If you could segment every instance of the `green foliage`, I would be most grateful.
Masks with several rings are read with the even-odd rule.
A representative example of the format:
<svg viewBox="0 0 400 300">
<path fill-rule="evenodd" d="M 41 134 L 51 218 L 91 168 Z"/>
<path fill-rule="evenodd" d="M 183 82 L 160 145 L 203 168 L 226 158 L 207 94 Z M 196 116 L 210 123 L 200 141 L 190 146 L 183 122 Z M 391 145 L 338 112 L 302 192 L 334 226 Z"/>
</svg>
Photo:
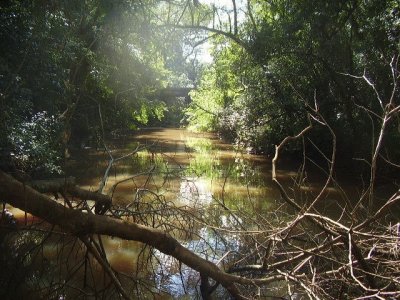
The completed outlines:
<svg viewBox="0 0 400 300">
<path fill-rule="evenodd" d="M 226 137 L 251 150 L 261 152 L 273 146 L 273 142 L 281 136 L 276 134 L 276 127 L 282 127 L 284 112 L 292 112 L 303 113 L 303 109 L 297 100 L 280 107 L 272 96 L 276 96 L 274 89 L 275 83 L 263 68 L 247 53 L 234 44 L 226 43 L 215 47 L 214 54 L 215 63 L 204 74 L 199 88 L 192 96 L 193 103 L 187 112 L 190 128 L 200 130 L 219 131 Z M 304 124 L 300 118 L 299 123 L 293 122 L 290 131 Z"/>
<path fill-rule="evenodd" d="M 141 124 L 146 125 L 148 124 L 150 118 L 154 118 L 160 121 L 163 119 L 165 111 L 167 110 L 167 108 L 164 102 L 159 102 L 157 103 L 142 103 L 139 109 L 132 112 L 132 115 L 133 119 Z"/>
<path fill-rule="evenodd" d="M 100 128 L 104 128 L 105 132 L 160 122 L 164 117 L 168 107 L 157 95 L 157 91 L 173 83 L 189 84 L 190 80 L 183 75 L 189 69 L 183 57 L 182 42 L 182 33 L 159 27 L 154 12 L 163 10 L 158 1 L 146 1 L 138 3 L 133 1 L 107 1 L 99 0 L 77 1 L 25 1 L 7 0 L 0 3 L 0 149 L 2 165 L 9 161 L 11 152 L 16 153 L 16 139 L 7 137 L 18 135 L 23 136 L 24 143 L 28 140 L 29 130 L 22 133 L 21 128 L 25 128 L 28 119 L 42 111 L 57 117 L 68 111 L 69 115 L 62 119 L 65 131 L 73 134 L 64 141 L 65 145 L 53 145 L 55 152 L 71 143 L 77 145 L 96 136 L 102 136 Z M 27 159 L 20 167 L 33 170 L 35 162 Z M 99 107 L 102 113 L 103 123 L 100 127 Z M 61 142 L 61 137 L 52 138 Z M 49 165 L 53 161 L 50 154 Z"/>
<path fill-rule="evenodd" d="M 215 69 L 211 68 L 206 70 L 204 74 L 199 88 L 195 91 L 191 92 L 192 105 L 187 109 L 186 113 L 190 129 L 196 131 L 211 131 L 216 129 L 217 123 L 217 118 L 218 114 L 223 108 L 224 91 L 215 88 L 217 79 Z"/>
<path fill-rule="evenodd" d="M 9 143 L 11 146 L 11 156 L 17 168 L 28 173 L 40 172 L 51 173 L 61 173 L 60 160 L 61 162 L 61 153 L 57 146 L 57 139 L 59 135 L 60 125 L 57 121 L 54 116 L 48 116 L 46 112 L 39 112 L 32 117 L 29 121 L 23 122 L 12 128 L 12 132 L 9 137 Z"/>
<path fill-rule="evenodd" d="M 391 92 L 391 74 L 388 64 L 393 56 L 399 53 L 400 45 L 399 8 L 395 1 L 371 1 L 365 2 L 316 0 L 309 2 L 283 0 L 279 1 L 252 1 L 252 20 L 249 16 L 241 22 L 239 36 L 247 48 L 241 48 L 235 41 L 224 38 L 214 38 L 214 65 L 205 72 L 197 93 L 193 97 L 194 102 L 188 112 L 190 126 L 204 130 L 217 130 L 253 151 L 273 152 L 273 146 L 285 137 L 299 132 L 307 123 L 306 103 L 313 106 L 316 99 L 320 111 L 337 134 L 340 157 L 369 156 L 370 138 L 374 133 L 367 113 L 358 107 L 363 106 L 376 113 L 380 112 L 379 104 L 374 93 L 363 80 L 358 80 L 344 74 L 359 75 L 365 74 L 376 86 L 383 99 L 388 99 Z M 328 151 L 330 144 L 325 131 L 317 129 L 311 138 L 322 151 Z M 380 120 L 373 119 L 376 129 Z"/>
</svg>

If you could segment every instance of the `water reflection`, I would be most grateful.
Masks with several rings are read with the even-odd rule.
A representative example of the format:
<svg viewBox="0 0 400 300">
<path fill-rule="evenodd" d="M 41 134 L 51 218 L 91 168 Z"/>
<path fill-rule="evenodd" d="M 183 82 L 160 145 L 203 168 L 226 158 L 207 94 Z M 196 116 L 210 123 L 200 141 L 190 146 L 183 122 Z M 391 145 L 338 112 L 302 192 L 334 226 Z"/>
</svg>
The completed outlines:
<svg viewBox="0 0 400 300">
<path fill-rule="evenodd" d="M 179 129 L 142 130 L 133 136 L 112 141 L 110 148 L 114 157 L 119 157 L 131 152 L 140 144 L 148 147 L 115 164 L 112 169 L 104 191 L 113 196 L 113 204 L 121 209 L 120 216 L 129 220 L 163 229 L 181 241 L 183 245 L 205 258 L 218 264 L 222 267 L 229 262 L 230 257 L 227 253 L 238 251 L 246 244 L 246 240 L 241 240 L 236 232 L 243 231 L 244 228 L 257 230 L 249 220 L 259 218 L 271 211 L 279 197 L 278 192 L 271 187 L 270 174 L 270 162 L 264 157 L 238 152 L 230 145 L 222 141 L 212 134 L 195 134 Z M 199 278 L 197 273 L 159 252 L 145 248 L 139 243 L 104 236 L 102 242 L 111 266 L 116 270 L 138 280 L 150 280 L 154 274 L 157 289 L 151 293 L 167 292 L 174 298 L 196 294 Z M 94 149 L 84 149 L 68 164 L 68 174 L 76 176 L 82 187 L 91 190 L 96 190 L 107 166 L 109 157 L 108 153 Z M 60 261 L 60 256 L 69 254 L 59 254 L 53 256 L 60 244 L 53 240 L 46 247 L 45 256 L 48 261 Z M 248 219 L 243 219 L 234 214 L 235 211 L 240 211 Z M 281 171 L 278 175 L 285 178 L 290 178 L 287 173 Z M 133 283 L 127 286 L 132 288 Z"/>
<path fill-rule="evenodd" d="M 212 193 L 210 187 L 208 183 L 205 179 L 201 178 L 189 177 L 184 177 L 180 184 L 180 188 L 178 200 L 180 204 L 188 205 L 193 207 L 197 207 L 198 205 L 202 206 L 210 204 L 212 200 Z"/>
<path fill-rule="evenodd" d="M 119 187 L 114 196 L 117 202 L 127 204 L 122 200 L 136 198 L 140 189 L 150 188 L 154 189 L 168 201 L 172 202 L 179 207 L 183 206 L 190 210 L 192 214 L 198 214 L 197 219 L 206 225 L 193 224 L 193 219 L 180 225 L 189 229 L 190 233 L 183 233 L 179 230 L 173 230 L 169 232 L 182 240 L 183 245 L 205 258 L 217 263 L 226 252 L 239 250 L 241 242 L 234 233 L 222 235 L 205 224 L 210 223 L 221 228 L 232 229 L 245 226 L 240 219 L 234 217 L 226 211 L 218 207 L 218 200 L 233 209 L 244 208 L 252 210 L 256 207 L 259 211 L 270 208 L 272 202 L 268 201 L 271 190 L 265 182 L 265 177 L 262 172 L 268 161 L 256 157 L 258 161 L 251 161 L 253 157 L 237 152 L 229 145 L 210 135 L 197 136 L 183 130 L 169 129 L 158 131 L 144 131 L 137 134 L 134 140 L 147 144 L 154 144 L 154 146 L 137 154 L 131 161 L 131 167 L 137 173 L 149 169 L 152 165 L 155 171 L 149 176 L 140 176 L 134 179 L 129 190 L 129 184 Z M 155 251 L 157 259 L 156 270 L 155 280 L 159 289 L 170 293 L 174 299 L 196 294 L 199 281 L 198 273 L 180 264 L 170 257 Z M 114 184 L 119 180 L 118 175 L 108 183 Z M 136 147 L 136 143 L 129 143 L 131 148 Z"/>
<path fill-rule="evenodd" d="M 118 185 L 113 192 L 114 204 L 129 206 L 143 212 L 149 209 L 144 205 L 152 203 L 154 212 L 154 201 L 161 201 L 146 191 L 151 189 L 166 202 L 170 202 L 189 213 L 189 217 L 177 220 L 165 211 L 160 214 L 160 218 L 148 217 L 156 219 L 156 227 L 164 226 L 168 232 L 180 240 L 184 246 L 211 261 L 222 264 L 226 261 L 219 262 L 226 252 L 239 250 L 243 243 L 234 232 L 221 234 L 208 225 L 212 225 L 227 230 L 241 230 L 246 224 L 239 218 L 232 215 L 227 209 L 248 211 L 250 215 L 255 210 L 260 213 L 270 210 L 274 203 L 273 198 L 265 170 L 269 170 L 269 162 L 261 157 L 238 152 L 229 145 L 210 134 L 196 135 L 185 130 L 171 129 L 141 131 L 135 135 L 134 139 L 126 142 L 124 147 L 128 151 L 137 147 L 137 143 L 152 145 L 147 149 L 139 152 L 130 159 L 117 166 L 115 173 L 106 184 L 109 189 L 124 178 L 133 178 Z M 189 268 L 181 265 L 170 257 L 155 250 L 156 261 L 153 267 L 156 271 L 154 278 L 160 291 L 168 292 L 174 298 L 185 297 L 185 295 L 195 295 L 199 280 L 198 274 Z M 134 273 L 139 250 L 132 250 L 135 245 L 129 244 L 122 245 L 114 240 L 118 247 L 106 247 L 111 264 L 117 269 L 126 273 Z M 153 171 L 134 177 L 132 175 L 142 173 L 151 169 Z M 124 250 L 124 246 L 129 246 L 131 250 Z M 131 202 L 142 203 L 135 206 Z M 221 208 L 220 202 L 225 208 Z M 185 230 L 175 228 L 180 227 Z"/>
<path fill-rule="evenodd" d="M 195 271 L 185 265 L 181 264 L 170 257 L 156 250 L 156 255 L 163 263 L 159 265 L 155 274 L 157 285 L 160 289 L 165 289 L 175 299 L 184 299 L 187 297 L 199 294 L 198 288 L 200 281 L 199 274 Z M 228 236 L 223 237 L 211 229 L 204 227 L 198 231 L 198 238 L 182 243 L 185 247 L 211 262 L 223 267 L 221 258 L 229 251 L 237 251 L 239 248 L 239 242 L 233 235 L 228 238 Z M 228 296 L 223 289 L 221 289 L 216 291 L 216 295 L 224 298 Z"/>
</svg>

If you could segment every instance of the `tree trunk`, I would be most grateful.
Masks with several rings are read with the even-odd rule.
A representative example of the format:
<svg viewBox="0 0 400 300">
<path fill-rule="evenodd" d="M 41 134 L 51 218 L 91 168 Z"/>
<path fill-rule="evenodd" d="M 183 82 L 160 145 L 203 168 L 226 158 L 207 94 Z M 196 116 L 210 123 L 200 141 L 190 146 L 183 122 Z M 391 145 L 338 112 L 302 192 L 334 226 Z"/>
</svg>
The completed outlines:
<svg viewBox="0 0 400 300">
<path fill-rule="evenodd" d="M 98 234 L 118 237 L 124 239 L 138 241 L 151 246 L 168 255 L 170 255 L 198 272 L 203 276 L 207 276 L 222 284 L 235 299 L 244 299 L 240 294 L 234 282 L 239 282 L 247 284 L 251 284 L 252 280 L 226 273 L 220 269 L 214 264 L 202 258 L 185 248 L 175 239 L 170 235 L 160 230 L 122 220 L 111 218 L 107 216 L 97 215 L 68 208 L 54 201 L 50 198 L 42 194 L 30 187 L 16 180 L 12 177 L 4 172 L 0 171 L 0 200 L 6 202 L 15 207 L 25 211 L 42 219 L 54 225 L 58 225 L 61 229 L 74 235 L 81 236 L 88 234 Z"/>
</svg>

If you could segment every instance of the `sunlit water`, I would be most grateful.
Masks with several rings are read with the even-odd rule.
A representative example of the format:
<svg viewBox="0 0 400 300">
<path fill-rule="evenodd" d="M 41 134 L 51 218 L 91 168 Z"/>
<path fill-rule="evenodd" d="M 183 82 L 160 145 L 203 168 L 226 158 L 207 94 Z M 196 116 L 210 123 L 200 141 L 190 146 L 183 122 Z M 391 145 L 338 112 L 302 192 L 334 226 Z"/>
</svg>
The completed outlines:
<svg viewBox="0 0 400 300">
<path fill-rule="evenodd" d="M 251 155 L 236 149 L 230 144 L 223 141 L 213 134 L 192 133 L 181 129 L 152 129 L 139 131 L 133 136 L 111 141 L 113 148 L 112 155 L 117 158 L 136 149 L 140 145 L 148 147 L 130 157 L 117 163 L 110 173 L 105 192 L 109 192 L 115 184 L 127 178 L 135 177 L 116 186 L 113 193 L 113 201 L 114 205 L 129 206 L 138 197 L 146 195 L 148 201 L 152 201 L 152 195 L 141 192 L 149 189 L 180 207 L 184 206 L 194 210 L 209 207 L 219 201 L 234 209 L 246 206 L 250 209 L 265 210 L 272 209 L 279 197 L 278 193 L 271 186 L 270 173 L 271 165 L 269 159 L 263 156 Z M 155 268 L 156 281 L 160 290 L 167 292 L 174 298 L 195 294 L 199 281 L 198 274 L 185 266 L 181 266 L 171 258 L 155 250 L 155 254 L 162 263 Z M 197 225 L 193 237 L 177 235 L 183 245 L 210 261 L 217 262 L 227 250 L 237 250 L 240 244 L 233 233 L 223 241 L 211 230 L 205 226 Z M 71 169 L 79 179 L 83 188 L 96 190 L 107 165 L 107 154 L 88 149 L 87 153 L 82 153 L 82 158 L 71 164 Z M 130 274 L 137 272 L 137 259 L 139 248 L 135 243 L 104 237 L 104 243 L 110 263 L 118 271 Z M 216 223 L 227 229 L 240 220 L 233 220 L 230 215 L 220 214 Z M 280 177 L 290 176 L 293 172 L 281 172 Z"/>
<path fill-rule="evenodd" d="M 68 164 L 68 174 L 76 177 L 82 189 L 97 190 L 108 164 L 111 155 L 116 159 L 133 151 L 139 147 L 139 151 L 116 163 L 111 170 L 104 192 L 112 195 L 114 205 L 131 211 L 139 203 L 137 215 L 130 215 L 127 220 L 150 222 L 151 217 L 147 216 L 140 220 L 140 210 L 155 202 L 170 203 L 195 215 L 199 213 L 209 216 L 211 223 L 227 229 L 245 225 L 241 219 L 225 213 L 221 206 L 228 209 L 248 211 L 250 215 L 254 212 L 258 214 L 267 213 L 282 204 L 278 191 L 271 184 L 271 161 L 268 157 L 248 154 L 221 140 L 213 134 L 195 134 L 182 129 L 151 129 L 139 131 L 130 136 L 125 136 L 107 140 L 107 145 L 111 152 L 93 148 L 79 150 Z M 142 264 L 141 260 L 147 253 L 139 243 L 103 236 L 103 243 L 110 264 L 117 271 L 136 278 L 152 278 L 156 283 L 158 292 L 168 294 L 174 298 L 184 297 L 188 294 L 194 296 L 199 282 L 199 277 L 197 273 L 157 251 L 152 250 L 159 263 Z M 182 230 L 172 228 L 169 232 L 185 246 L 208 260 L 218 263 L 225 252 L 239 249 L 241 245 L 234 232 L 228 233 L 221 237 L 210 228 L 200 222 L 194 225 L 187 219 L 171 219 L 177 227 L 192 224 L 189 234 L 182 234 Z M 286 185 L 290 186 L 298 173 L 297 166 L 282 164 L 278 176 Z M 60 256 L 58 249 L 60 242 L 54 241 L 45 247 L 43 255 L 48 261 Z M 340 190 L 331 187 L 323 204 L 324 209 L 329 209 L 340 195 Z M 301 187 L 311 193 L 318 192 L 320 184 Z M 161 211 L 157 212 L 161 217 L 151 223 L 155 226 L 162 223 L 163 213 L 161 205 Z M 19 219 L 23 219 L 24 215 L 19 215 L 18 211 L 13 211 Z"/>
</svg>

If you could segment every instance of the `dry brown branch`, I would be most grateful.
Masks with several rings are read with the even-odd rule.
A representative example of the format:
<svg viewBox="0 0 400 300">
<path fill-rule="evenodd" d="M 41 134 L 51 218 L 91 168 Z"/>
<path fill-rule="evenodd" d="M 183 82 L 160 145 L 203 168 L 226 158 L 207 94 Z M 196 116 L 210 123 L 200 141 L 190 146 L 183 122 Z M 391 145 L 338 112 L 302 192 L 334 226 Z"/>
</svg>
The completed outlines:
<svg viewBox="0 0 400 300">
<path fill-rule="evenodd" d="M 357 223 L 354 219 L 341 219 L 348 208 L 343 208 L 342 216 L 337 221 L 323 214 L 314 209 L 316 203 L 320 202 L 329 184 L 334 181 L 333 174 L 336 151 L 336 137 L 332 129 L 319 112 L 317 102 L 314 107 L 307 105 L 312 114 L 310 116 L 312 120 L 328 129 L 332 138 L 332 153 L 330 159 L 321 152 L 320 153 L 329 166 L 324 185 L 308 206 L 304 207 L 299 203 L 296 193 L 292 199 L 281 183 L 277 180 L 276 171 L 276 164 L 283 145 L 301 137 L 311 129 L 311 124 L 295 136 L 285 138 L 280 145 L 276 147 L 275 156 L 272 162 L 272 179 L 279 189 L 284 200 L 297 210 L 298 215 L 294 215 L 287 225 L 275 233 L 278 241 L 278 247 L 282 247 L 285 242 L 299 252 L 285 250 L 280 254 L 285 258 L 269 265 L 270 270 L 282 265 L 291 269 L 291 277 L 286 278 L 301 285 L 310 298 L 317 298 L 319 294 L 329 295 L 322 286 L 323 278 L 330 278 L 341 282 L 342 286 L 347 286 L 354 282 L 358 285 L 363 293 L 369 294 L 367 298 L 372 297 L 383 298 L 387 295 L 395 295 L 399 293 L 399 284 L 393 275 L 399 272 L 399 268 L 391 268 L 387 263 L 394 263 L 396 258 L 385 249 L 390 248 L 395 240 L 384 230 L 380 232 L 375 228 L 369 227 L 375 222 L 379 222 L 386 212 L 400 200 L 399 191 L 392 195 L 373 215 L 363 219 Z M 390 99 L 386 102 L 379 97 L 382 109 L 380 133 L 376 142 L 370 164 L 371 176 L 367 192 L 371 203 L 374 196 L 374 185 L 376 180 L 377 164 L 377 159 L 383 146 L 383 139 L 385 135 L 390 121 L 399 111 L 399 107 L 394 104 L 397 83 L 393 83 L 394 88 Z M 306 224 L 303 220 L 314 224 L 321 230 L 320 235 L 329 237 L 325 240 L 321 240 L 302 231 L 301 224 Z M 300 231 L 300 235 L 304 241 L 322 243 L 317 247 L 320 251 L 308 252 L 305 245 L 295 243 L 295 231 Z M 296 271 L 303 270 L 308 262 L 310 266 L 310 278 L 300 280 L 294 275 Z M 322 271 L 312 262 L 317 259 L 332 264 L 332 270 Z M 236 271 L 265 270 L 262 265 L 247 265 L 242 268 L 238 266 L 231 269 Z M 347 248 L 349 254 L 347 263 L 340 253 Z M 397 69 L 393 67 L 393 60 L 392 67 L 394 82 L 398 80 Z M 378 96 L 379 94 L 371 81 L 367 81 L 368 85 L 372 87 Z M 353 210 L 357 210 L 361 207 L 356 205 Z M 349 274 L 351 278 L 346 277 L 346 269 Z M 318 292 L 311 287 L 318 286 Z M 354 212 L 345 215 L 351 216 Z M 326 241 L 337 241 L 332 243 Z"/>
</svg>

